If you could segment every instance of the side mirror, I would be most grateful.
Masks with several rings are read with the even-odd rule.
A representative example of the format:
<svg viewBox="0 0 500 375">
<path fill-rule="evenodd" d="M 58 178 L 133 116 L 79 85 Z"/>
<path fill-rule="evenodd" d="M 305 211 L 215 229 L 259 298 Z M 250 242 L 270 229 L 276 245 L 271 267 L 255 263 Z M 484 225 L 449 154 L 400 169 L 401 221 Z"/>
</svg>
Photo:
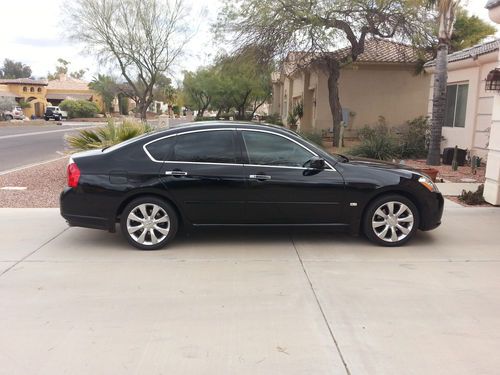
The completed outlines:
<svg viewBox="0 0 500 375">
<path fill-rule="evenodd" d="M 314 169 L 324 169 L 325 165 L 325 160 L 317 156 L 313 156 L 309 161 L 309 168 Z"/>
</svg>

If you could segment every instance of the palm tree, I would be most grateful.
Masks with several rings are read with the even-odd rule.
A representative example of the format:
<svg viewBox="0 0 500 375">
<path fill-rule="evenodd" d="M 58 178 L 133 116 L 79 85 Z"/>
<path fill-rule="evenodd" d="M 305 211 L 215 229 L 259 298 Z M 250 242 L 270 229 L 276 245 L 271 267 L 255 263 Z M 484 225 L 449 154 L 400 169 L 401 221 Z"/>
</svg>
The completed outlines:
<svg viewBox="0 0 500 375">
<path fill-rule="evenodd" d="M 428 0 L 428 6 L 437 10 L 439 22 L 437 55 L 434 76 L 433 99 L 433 104 L 430 143 L 427 159 L 427 165 L 440 165 L 440 151 L 442 132 L 442 126 L 444 125 L 446 109 L 447 77 L 447 60 L 448 50 L 451 40 L 455 18 L 455 12 L 461 0 Z"/>
<path fill-rule="evenodd" d="M 110 112 L 113 101 L 118 92 L 117 84 L 113 77 L 105 75 L 98 74 L 98 76 L 93 78 L 92 82 L 89 83 L 89 88 L 97 92 L 102 98 L 105 107 L 103 112 Z"/>
</svg>

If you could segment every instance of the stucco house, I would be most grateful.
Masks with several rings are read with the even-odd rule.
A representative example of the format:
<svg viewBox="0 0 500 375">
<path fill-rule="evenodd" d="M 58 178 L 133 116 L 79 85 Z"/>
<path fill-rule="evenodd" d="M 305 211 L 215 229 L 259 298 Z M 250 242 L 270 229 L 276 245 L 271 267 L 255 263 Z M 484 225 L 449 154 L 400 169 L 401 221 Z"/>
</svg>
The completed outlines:
<svg viewBox="0 0 500 375">
<path fill-rule="evenodd" d="M 27 117 L 36 116 L 42 116 L 45 110 L 46 103 L 47 85 L 48 85 L 47 81 L 41 80 L 36 80 L 28 78 L 20 78 L 16 79 L 0 79 L 0 97 L 8 97 L 13 99 L 17 102 L 24 101 L 30 104 L 30 107 L 22 110 Z"/>
<path fill-rule="evenodd" d="M 24 101 L 30 104 L 30 107 L 23 109 L 25 116 L 29 118 L 33 115 L 37 117 L 42 117 L 47 106 L 52 105 L 59 105 L 64 99 L 85 100 L 95 102 L 101 111 L 103 108 L 102 98 L 95 92 L 88 87 L 88 83 L 62 74 L 58 79 L 49 81 L 26 78 L 10 79 L 0 79 L 0 97 L 9 97 L 13 99 L 17 102 Z"/>
<path fill-rule="evenodd" d="M 387 40 L 371 39 L 366 41 L 365 51 L 358 58 L 356 62 L 342 68 L 339 81 L 340 101 L 344 111 L 350 114 L 348 125 L 344 134 L 348 136 L 356 136 L 359 129 L 366 125 L 374 125 L 380 116 L 384 117 L 389 125 L 394 126 L 402 125 L 407 121 L 427 114 L 427 96 L 430 78 L 427 74 L 415 74 L 419 56 L 411 46 Z M 294 66 L 292 53 L 280 71 L 273 74 L 273 94 L 270 112 L 279 114 L 285 124 L 289 113 L 297 103 L 302 102 L 304 107 L 304 115 L 300 125 L 302 131 L 331 131 L 333 124 L 329 102 L 329 94 L 327 84 L 328 77 L 323 71 L 312 66 L 301 69 Z M 332 53 L 342 56 L 350 51 L 347 49 L 341 49 Z"/>
<path fill-rule="evenodd" d="M 458 146 L 461 148 L 470 150 L 471 154 L 484 158 L 488 152 L 495 93 L 486 89 L 486 79 L 489 73 L 497 67 L 500 47 L 500 40 L 495 40 L 469 48 L 448 55 L 447 111 L 442 134 L 444 138 L 441 144 L 442 148 Z M 433 84 L 434 80 L 432 78 L 428 95 L 428 115 L 432 115 Z M 435 68 L 435 60 L 425 64 L 425 70 L 433 75 Z"/>
</svg>

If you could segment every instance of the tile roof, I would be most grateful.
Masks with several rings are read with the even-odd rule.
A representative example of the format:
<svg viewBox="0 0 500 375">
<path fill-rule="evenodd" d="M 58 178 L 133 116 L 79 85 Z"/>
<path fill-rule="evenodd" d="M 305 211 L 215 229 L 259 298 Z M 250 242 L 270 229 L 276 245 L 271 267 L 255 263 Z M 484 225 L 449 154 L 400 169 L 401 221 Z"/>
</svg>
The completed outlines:
<svg viewBox="0 0 500 375">
<path fill-rule="evenodd" d="M 78 79 L 71 77 L 72 76 L 61 75 L 58 79 L 49 81 L 47 89 L 49 90 L 53 89 L 54 90 L 64 90 L 75 91 L 80 90 L 89 91 L 88 82 Z"/>
<path fill-rule="evenodd" d="M 47 93 L 46 98 L 49 100 L 63 100 L 67 99 L 80 100 L 90 100 L 92 96 L 92 93 L 84 94 L 67 93 L 63 94 L 51 93 Z"/>
<path fill-rule="evenodd" d="M 19 78 L 15 79 L 0 79 L 0 84 L 16 84 L 35 85 L 47 85 L 47 81 L 43 80 L 36 80 L 29 78 Z"/>
<path fill-rule="evenodd" d="M 419 56 L 416 50 L 412 46 L 389 40 L 374 38 L 365 41 L 365 45 L 364 52 L 357 57 L 357 62 L 372 63 L 396 63 L 413 64 L 418 62 Z M 351 48 L 347 47 L 332 52 L 340 58 L 346 57 L 350 54 Z"/>
<path fill-rule="evenodd" d="M 500 0 L 489 0 L 486 5 L 485 8 L 487 9 L 491 9 L 496 7 L 500 5 Z"/>
<path fill-rule="evenodd" d="M 500 46 L 500 38 L 492 41 L 488 42 L 458 51 L 448 55 L 448 63 L 458 61 L 465 60 L 469 58 L 475 58 L 482 55 L 494 52 L 499 50 Z M 429 67 L 434 66 L 436 61 L 433 60 L 426 63 L 423 67 Z"/>
</svg>

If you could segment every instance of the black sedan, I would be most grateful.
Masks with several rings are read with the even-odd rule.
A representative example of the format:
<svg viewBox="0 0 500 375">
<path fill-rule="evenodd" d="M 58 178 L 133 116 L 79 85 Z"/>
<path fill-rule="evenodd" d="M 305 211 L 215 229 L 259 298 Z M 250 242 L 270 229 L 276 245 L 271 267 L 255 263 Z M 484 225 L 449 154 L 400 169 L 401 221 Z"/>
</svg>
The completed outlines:
<svg viewBox="0 0 500 375">
<path fill-rule="evenodd" d="M 352 159 L 339 155 L 331 155 L 292 132 L 280 127 L 247 123 L 213 122 L 185 125 L 139 137 L 108 148 L 74 154 L 68 166 L 68 186 L 61 194 L 61 213 L 70 225 L 115 231 L 117 222 L 129 243 L 140 249 L 149 250 L 161 248 L 173 239 L 179 227 L 226 226 L 295 226 L 344 227 L 354 234 L 363 233 L 372 241 L 383 246 L 399 246 L 410 240 L 417 230 L 431 230 L 440 225 L 443 208 L 443 198 L 434 184 L 426 175 L 399 165 L 373 161 Z"/>
</svg>

